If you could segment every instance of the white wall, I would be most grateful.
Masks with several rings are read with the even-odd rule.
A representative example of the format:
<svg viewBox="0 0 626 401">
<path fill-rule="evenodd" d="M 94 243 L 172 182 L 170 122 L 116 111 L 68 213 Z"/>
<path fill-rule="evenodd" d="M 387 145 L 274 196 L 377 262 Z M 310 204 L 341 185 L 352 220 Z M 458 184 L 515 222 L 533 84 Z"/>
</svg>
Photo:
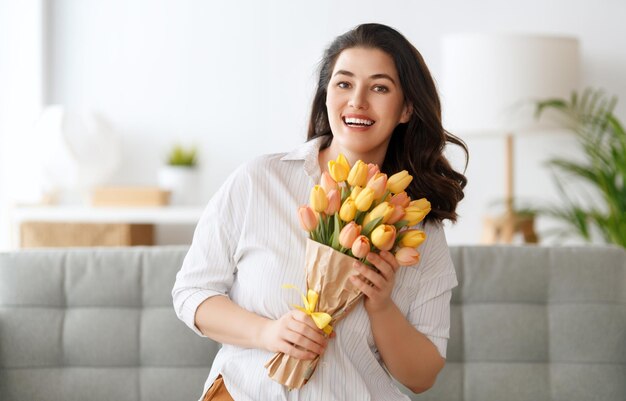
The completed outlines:
<svg viewBox="0 0 626 401">
<path fill-rule="evenodd" d="M 374 0 L 297 2 L 293 1 L 137 1 L 58 0 L 49 3 L 48 24 L 47 103 L 61 103 L 71 106 L 90 107 L 104 114 L 122 134 L 124 146 L 123 165 L 113 181 L 117 183 L 152 184 L 166 147 L 177 140 L 200 144 L 205 199 L 209 197 L 234 167 L 258 154 L 290 150 L 304 140 L 317 63 L 325 47 L 333 38 L 359 23 L 376 21 L 391 25 L 406 35 L 421 52 L 437 80 L 441 69 L 440 40 L 444 34 L 458 31 L 541 33 L 575 35 L 581 40 L 583 85 L 599 86 L 626 99 L 626 51 L 626 26 L 621 22 L 626 14 L 626 3 L 615 0 L 598 1 L 568 0 L 511 2 L 447 0 L 438 2 L 389 0 L 384 6 Z M 482 217 L 488 210 L 488 202 L 504 195 L 502 143 L 497 140 L 467 140 L 471 153 L 466 196 L 459 209 L 462 219 L 447 231 L 450 244 L 478 243 Z M 534 137 L 518 140 L 516 190 L 520 197 L 555 199 L 552 183 L 540 163 L 556 151 L 572 150 L 572 138 L 557 136 L 548 138 Z M 626 118 L 626 101 L 618 107 L 618 116 Z"/>
<path fill-rule="evenodd" d="M 45 7 L 42 0 L 27 0 L 19 1 L 0 0 L 0 250 L 8 247 L 11 242 L 11 232 L 9 223 L 9 207 L 16 199 L 33 200 L 38 196 L 38 189 L 32 185 L 36 178 L 36 172 L 32 169 L 29 155 L 34 149 L 31 133 L 33 122 L 40 111 L 43 103 L 44 90 L 43 86 L 44 24 Z"/>
</svg>

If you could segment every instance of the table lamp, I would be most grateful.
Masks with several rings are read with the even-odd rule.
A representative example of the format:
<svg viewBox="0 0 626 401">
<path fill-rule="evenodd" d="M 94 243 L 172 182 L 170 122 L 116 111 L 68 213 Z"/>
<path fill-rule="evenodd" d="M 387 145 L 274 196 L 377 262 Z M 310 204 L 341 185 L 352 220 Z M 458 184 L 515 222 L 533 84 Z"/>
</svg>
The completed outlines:
<svg viewBox="0 0 626 401">
<path fill-rule="evenodd" d="M 504 215 L 496 219 L 487 219 L 485 223 L 491 226 L 483 235 L 483 242 L 511 242 L 516 231 L 522 231 L 526 242 L 537 242 L 532 220 L 515 214 L 514 203 L 514 188 L 513 137 L 530 133 L 544 133 L 550 127 L 548 119 L 536 121 L 534 117 L 534 101 L 553 97 L 568 98 L 573 90 L 577 89 L 579 77 L 579 47 L 577 39 L 570 37 L 518 34 L 448 34 L 443 39 L 443 71 L 441 85 L 443 104 L 444 125 L 448 131 L 463 138 L 472 136 L 489 137 L 502 137 L 505 141 L 505 190 L 506 210 Z"/>
</svg>

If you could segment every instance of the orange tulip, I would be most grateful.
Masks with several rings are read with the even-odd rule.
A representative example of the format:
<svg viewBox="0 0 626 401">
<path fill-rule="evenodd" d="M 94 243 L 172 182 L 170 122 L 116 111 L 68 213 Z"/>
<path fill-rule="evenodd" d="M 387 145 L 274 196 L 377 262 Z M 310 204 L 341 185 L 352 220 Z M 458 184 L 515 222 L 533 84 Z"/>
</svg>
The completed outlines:
<svg viewBox="0 0 626 401">
<path fill-rule="evenodd" d="M 386 174 L 380 173 L 376 173 L 367 183 L 367 187 L 372 188 L 374 192 L 374 199 L 380 199 L 385 194 L 387 183 L 387 178 Z"/>
<path fill-rule="evenodd" d="M 301 226 L 305 231 L 309 232 L 314 231 L 317 227 L 318 223 L 318 219 L 314 211 L 309 206 L 305 205 L 306 206 L 301 206 L 298 210 L 298 214 Z"/>
<path fill-rule="evenodd" d="M 405 209 L 401 206 L 391 204 L 394 208 L 394 209 L 386 223 L 389 224 L 394 224 L 399 221 L 403 218 L 405 214 Z"/>
<path fill-rule="evenodd" d="M 420 253 L 416 249 L 408 247 L 404 247 L 399 249 L 395 254 L 396 259 L 401 266 L 409 266 L 414 265 L 418 263 L 420 259 Z"/>
<path fill-rule="evenodd" d="M 338 189 L 338 185 L 337 183 L 326 170 L 322 175 L 321 181 L 320 184 L 324 190 L 328 193 L 333 189 Z"/>
<path fill-rule="evenodd" d="M 363 235 L 359 235 L 355 240 L 351 248 L 353 255 L 357 258 L 361 259 L 366 257 L 369 253 L 371 248 L 370 243 L 367 237 Z"/>
<path fill-rule="evenodd" d="M 368 183 L 369 181 L 372 177 L 378 173 L 380 173 L 380 169 L 379 168 L 376 164 L 370 163 L 368 165 L 368 172 L 367 179 Z"/>
<path fill-rule="evenodd" d="M 347 248 L 352 248 L 353 244 L 356 239 L 360 234 L 361 230 L 361 226 L 353 221 L 344 226 L 340 233 L 339 238 L 339 242 L 342 247 Z"/>
<path fill-rule="evenodd" d="M 327 196 L 328 200 L 328 205 L 325 211 L 325 214 L 330 215 L 332 215 L 336 213 L 339 209 L 341 205 L 341 196 L 338 190 L 336 189 L 331 189 Z"/>
<path fill-rule="evenodd" d="M 404 208 L 408 207 L 410 203 L 410 199 L 407 194 L 406 192 L 401 192 L 392 196 L 389 202 L 395 205 L 398 205 L 403 207 Z"/>
</svg>

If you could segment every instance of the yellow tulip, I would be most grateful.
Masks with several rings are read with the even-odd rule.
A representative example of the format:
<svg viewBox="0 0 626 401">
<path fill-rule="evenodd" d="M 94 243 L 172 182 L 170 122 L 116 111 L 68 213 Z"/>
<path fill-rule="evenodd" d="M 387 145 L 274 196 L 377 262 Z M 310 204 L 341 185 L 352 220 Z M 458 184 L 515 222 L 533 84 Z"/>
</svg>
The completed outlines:
<svg viewBox="0 0 626 401">
<path fill-rule="evenodd" d="M 331 176 L 336 182 L 341 182 L 346 180 L 350 171 L 350 166 L 347 160 L 343 154 L 339 154 L 336 160 L 330 160 L 328 163 L 328 169 Z"/>
<path fill-rule="evenodd" d="M 406 220 L 408 226 L 412 226 L 417 224 L 422 221 L 425 217 L 427 213 L 414 206 L 410 206 L 405 209 L 405 214 L 402 220 Z"/>
<path fill-rule="evenodd" d="M 340 217 L 342 221 L 347 222 L 353 221 L 355 217 L 357 209 L 354 201 L 352 198 L 348 197 L 344 202 L 340 209 L 339 213 L 339 217 Z"/>
<path fill-rule="evenodd" d="M 424 242 L 426 238 L 425 232 L 418 230 L 407 230 L 399 234 L 400 238 L 399 243 L 401 246 L 406 247 L 416 248 Z"/>
<path fill-rule="evenodd" d="M 349 171 L 350 169 L 350 165 L 345 156 L 341 153 L 339 153 L 337 159 L 336 158 L 337 163 L 341 164 L 342 165 Z"/>
<path fill-rule="evenodd" d="M 393 175 L 388 179 L 387 184 L 387 188 L 391 193 L 396 194 L 404 191 L 409 185 L 413 178 L 406 170 L 400 172 Z"/>
<path fill-rule="evenodd" d="M 367 183 L 368 166 L 359 159 L 354 165 L 350 171 L 347 179 L 348 183 L 352 186 L 357 186 L 364 187 Z"/>
<path fill-rule="evenodd" d="M 420 199 L 415 201 L 411 201 L 409 205 L 405 210 L 405 215 L 403 219 L 408 221 L 408 225 L 412 226 L 422 221 L 431 210 L 431 205 L 429 201 L 425 198 Z"/>
<path fill-rule="evenodd" d="M 420 253 L 413 248 L 405 247 L 398 250 L 395 255 L 396 259 L 401 266 L 409 266 L 414 265 L 418 263 L 420 259 Z"/>
<path fill-rule="evenodd" d="M 363 188 L 359 186 L 354 186 L 356 187 L 353 187 L 351 194 L 350 192 L 350 196 L 353 200 L 357 200 L 356 199 Z"/>
<path fill-rule="evenodd" d="M 410 202 L 410 206 L 414 206 L 425 212 L 427 215 L 431 210 L 431 205 L 429 201 L 425 198 L 423 198 Z"/>
<path fill-rule="evenodd" d="M 394 205 L 391 205 L 387 202 L 383 202 L 377 206 L 370 212 L 366 215 L 362 223 L 363 227 L 371 221 L 382 217 L 381 223 L 387 223 L 391 216 L 394 210 Z"/>
<path fill-rule="evenodd" d="M 374 199 L 374 191 L 370 188 L 366 187 L 360 192 L 355 200 L 356 209 L 363 212 L 369 209 Z"/>
<path fill-rule="evenodd" d="M 370 237 L 372 242 L 378 249 L 383 250 L 389 251 L 394 245 L 396 234 L 396 230 L 394 226 L 390 225 L 381 224 L 374 229 L 371 233 Z"/>
<path fill-rule="evenodd" d="M 310 205 L 316 212 L 321 213 L 325 211 L 328 206 L 328 201 L 327 196 L 323 188 L 319 185 L 315 185 L 312 189 L 310 195 Z"/>
</svg>

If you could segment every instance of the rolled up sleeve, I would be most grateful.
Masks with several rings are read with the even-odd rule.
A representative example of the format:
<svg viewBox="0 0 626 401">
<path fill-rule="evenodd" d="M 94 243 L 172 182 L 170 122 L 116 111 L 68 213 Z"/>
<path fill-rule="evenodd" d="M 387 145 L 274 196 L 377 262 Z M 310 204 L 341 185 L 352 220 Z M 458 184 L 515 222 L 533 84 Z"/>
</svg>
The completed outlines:
<svg viewBox="0 0 626 401">
<path fill-rule="evenodd" d="M 191 246 L 176 277 L 172 293 L 174 309 L 179 319 L 200 336 L 204 336 L 195 325 L 195 314 L 200 304 L 209 298 L 218 295 L 227 296 L 232 285 L 237 271 L 234 257 L 245 217 L 249 199 L 249 187 L 244 168 L 240 167 L 232 174 L 215 194 L 206 207 L 195 230 Z"/>
</svg>

